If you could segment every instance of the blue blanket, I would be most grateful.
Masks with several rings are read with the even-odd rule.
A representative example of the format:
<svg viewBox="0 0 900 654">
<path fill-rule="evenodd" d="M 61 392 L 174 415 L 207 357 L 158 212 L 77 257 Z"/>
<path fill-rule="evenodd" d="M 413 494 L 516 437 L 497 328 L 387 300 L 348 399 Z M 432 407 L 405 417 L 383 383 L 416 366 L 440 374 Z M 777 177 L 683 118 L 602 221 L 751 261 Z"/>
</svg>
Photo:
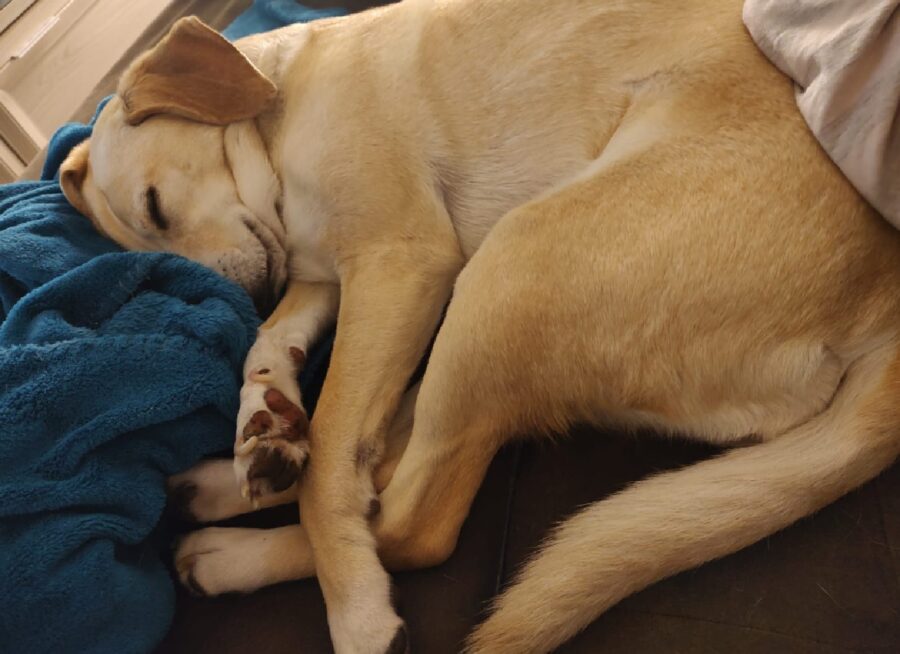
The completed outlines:
<svg viewBox="0 0 900 654">
<path fill-rule="evenodd" d="M 70 148 L 90 135 L 90 126 L 66 125 L 53 136 L 41 181 L 0 186 L 0 653 L 148 653 L 166 633 L 174 610 L 173 584 L 160 558 L 157 526 L 164 504 L 164 479 L 229 446 L 233 438 L 242 363 L 259 321 L 242 289 L 203 267 L 173 255 L 125 252 L 100 236 L 65 200 L 53 176 Z M 313 12 L 290 1 L 259 1 L 231 27 L 230 38 L 335 12 Z M 301 384 L 308 404 L 313 403 L 327 366 L 328 343 L 311 353 Z"/>
</svg>

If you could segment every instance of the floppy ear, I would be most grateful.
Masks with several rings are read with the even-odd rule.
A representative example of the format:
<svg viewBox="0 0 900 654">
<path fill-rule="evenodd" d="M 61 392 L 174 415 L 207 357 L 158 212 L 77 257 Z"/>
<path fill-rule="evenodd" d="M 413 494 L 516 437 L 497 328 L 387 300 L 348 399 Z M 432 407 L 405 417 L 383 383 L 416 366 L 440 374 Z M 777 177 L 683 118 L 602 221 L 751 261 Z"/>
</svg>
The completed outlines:
<svg viewBox="0 0 900 654">
<path fill-rule="evenodd" d="M 178 20 L 166 36 L 152 49 L 133 62 L 121 78 L 117 92 L 123 102 L 128 123 L 135 126 L 151 115 L 163 113 L 174 115 L 209 124 L 222 125 L 255 117 L 267 108 L 278 92 L 275 85 L 264 75 L 231 43 L 196 17 L 191 16 Z"/>
<path fill-rule="evenodd" d="M 90 217 L 90 211 L 82 191 L 88 168 L 89 140 L 85 140 L 71 151 L 60 167 L 60 185 L 67 200 L 83 215 Z"/>
</svg>

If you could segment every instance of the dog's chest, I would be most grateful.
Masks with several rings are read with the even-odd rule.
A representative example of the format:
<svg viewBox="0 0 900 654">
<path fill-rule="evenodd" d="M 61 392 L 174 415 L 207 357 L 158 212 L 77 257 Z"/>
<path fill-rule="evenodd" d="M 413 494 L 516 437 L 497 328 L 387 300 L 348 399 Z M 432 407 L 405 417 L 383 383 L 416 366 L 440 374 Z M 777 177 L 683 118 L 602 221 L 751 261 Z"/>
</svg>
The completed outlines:
<svg viewBox="0 0 900 654">
<path fill-rule="evenodd" d="M 322 239 L 326 218 L 325 210 L 313 199 L 302 194 L 287 192 L 285 198 L 284 215 L 288 248 L 290 254 L 288 266 L 290 278 L 301 281 L 316 282 L 338 282 L 338 277 L 332 257 L 324 251 Z"/>
</svg>

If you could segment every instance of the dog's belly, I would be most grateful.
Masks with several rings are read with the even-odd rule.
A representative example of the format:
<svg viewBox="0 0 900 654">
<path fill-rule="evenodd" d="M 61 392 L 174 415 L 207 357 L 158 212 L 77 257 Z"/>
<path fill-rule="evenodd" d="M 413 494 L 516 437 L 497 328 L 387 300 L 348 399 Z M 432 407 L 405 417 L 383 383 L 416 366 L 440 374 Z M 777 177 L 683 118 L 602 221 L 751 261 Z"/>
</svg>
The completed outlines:
<svg viewBox="0 0 900 654">
<path fill-rule="evenodd" d="M 497 151 L 462 169 L 445 173 L 440 184 L 444 203 L 456 231 L 464 257 L 470 258 L 496 223 L 508 212 L 540 195 L 588 166 L 591 161 L 572 148 L 562 149 L 539 161 L 528 153 Z"/>
</svg>

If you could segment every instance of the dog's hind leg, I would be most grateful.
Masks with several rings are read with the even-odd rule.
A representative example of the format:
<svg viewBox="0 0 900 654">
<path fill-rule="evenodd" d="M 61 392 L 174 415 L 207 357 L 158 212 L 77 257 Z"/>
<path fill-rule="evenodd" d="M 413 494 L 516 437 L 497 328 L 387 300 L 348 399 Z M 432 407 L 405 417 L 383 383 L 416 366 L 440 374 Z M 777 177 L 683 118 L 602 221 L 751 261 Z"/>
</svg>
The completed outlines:
<svg viewBox="0 0 900 654">
<path fill-rule="evenodd" d="M 167 483 L 168 505 L 178 517 L 189 522 L 214 522 L 261 509 L 296 501 L 297 495 L 296 487 L 292 486 L 282 492 L 264 495 L 255 502 L 241 496 L 239 486 L 235 477 L 233 459 L 211 459 L 202 462 L 187 471 L 170 477 Z"/>
<path fill-rule="evenodd" d="M 494 347 L 506 326 L 500 312 L 484 311 L 483 302 L 497 300 L 485 287 L 485 282 L 467 270 L 457 283 L 453 299 L 434 345 L 418 396 L 408 444 L 380 498 L 381 510 L 373 522 L 380 557 L 389 570 L 414 569 L 436 565 L 448 558 L 455 548 L 459 532 L 488 467 L 498 449 L 513 436 L 547 426 L 546 413 L 530 403 L 514 401 L 507 393 L 527 392 L 515 371 L 511 377 L 498 377 L 495 372 L 506 350 Z M 541 414 L 539 425 L 529 421 L 531 411 Z"/>
<path fill-rule="evenodd" d="M 735 450 L 690 467 L 644 480 L 608 499 L 590 506 L 561 525 L 496 603 L 493 615 L 472 635 L 467 651 L 495 654 L 541 653 L 553 650 L 622 598 L 654 581 L 740 549 L 821 508 L 881 472 L 900 454 L 900 410 L 896 404 L 900 387 L 900 349 L 894 344 L 871 352 L 852 365 L 830 406 L 817 417 L 767 442 Z"/>
<path fill-rule="evenodd" d="M 196 595 L 210 596 L 233 592 L 248 593 L 265 586 L 312 576 L 315 571 L 312 553 L 302 525 L 296 524 L 270 529 L 209 527 L 189 534 L 180 541 L 175 557 L 175 569 L 181 583 Z"/>
<path fill-rule="evenodd" d="M 495 297 L 489 293 L 468 292 L 472 286 L 484 288 L 484 281 L 470 274 L 471 284 L 461 283 L 434 346 L 423 382 L 406 393 L 387 434 L 382 459 L 373 473 L 375 488 L 386 487 L 367 509 L 380 558 L 391 571 L 427 567 L 440 563 L 452 553 L 461 527 L 491 459 L 509 435 L 546 425 L 547 413 L 532 403 L 513 401 L 501 389 L 513 392 L 522 385 L 518 370 L 527 375 L 526 368 L 509 367 L 510 376 L 500 378 L 492 374 L 505 351 L 490 346 L 506 326 L 502 312 L 486 312 L 478 305 Z M 179 544 L 175 566 L 182 582 L 196 593 L 248 592 L 265 585 L 315 575 L 318 557 L 314 557 L 308 531 L 301 524 L 272 530 L 207 528 L 189 535 Z M 372 598 L 360 596 L 362 611 Z M 306 520 L 301 505 L 301 521 Z"/>
</svg>

